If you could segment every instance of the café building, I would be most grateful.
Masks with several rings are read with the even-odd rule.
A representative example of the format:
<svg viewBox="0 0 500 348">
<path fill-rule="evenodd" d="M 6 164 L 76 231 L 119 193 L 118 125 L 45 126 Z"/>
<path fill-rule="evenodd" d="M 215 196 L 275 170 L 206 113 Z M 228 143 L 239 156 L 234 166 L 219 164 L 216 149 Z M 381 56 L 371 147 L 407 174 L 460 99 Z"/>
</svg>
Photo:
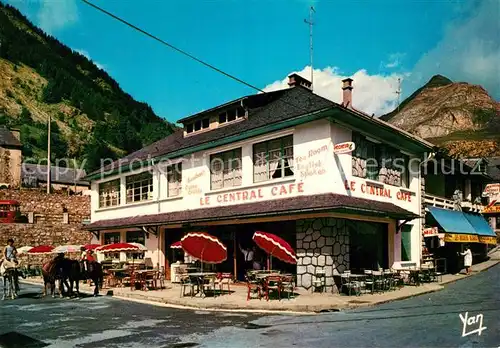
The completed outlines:
<svg viewBox="0 0 500 348">
<path fill-rule="evenodd" d="M 277 234 L 295 248 L 298 261 L 296 266 L 273 260 L 273 268 L 296 273 L 298 287 L 310 288 L 316 272 L 325 271 L 328 286 L 333 286 L 333 276 L 347 270 L 388 268 L 396 261 L 412 261 L 419 266 L 422 244 L 422 186 L 420 174 L 420 164 L 434 148 L 431 144 L 352 107 L 352 79 L 344 79 L 342 88 L 343 102 L 338 104 L 314 94 L 310 82 L 295 74 L 289 77 L 289 88 L 271 92 L 246 96 L 180 120 L 184 127 L 166 138 L 144 148 L 89 175 L 91 182 L 91 223 L 86 226 L 101 243 L 143 240 L 150 251 L 145 255 L 168 270 L 173 259 L 169 246 L 178 241 L 188 231 L 205 231 L 218 237 L 228 248 L 228 260 L 215 266 L 219 272 L 232 272 L 240 280 L 245 271 L 241 249 L 254 246 L 252 237 L 255 230 Z M 266 255 L 256 249 L 255 259 L 265 265 Z"/>
</svg>

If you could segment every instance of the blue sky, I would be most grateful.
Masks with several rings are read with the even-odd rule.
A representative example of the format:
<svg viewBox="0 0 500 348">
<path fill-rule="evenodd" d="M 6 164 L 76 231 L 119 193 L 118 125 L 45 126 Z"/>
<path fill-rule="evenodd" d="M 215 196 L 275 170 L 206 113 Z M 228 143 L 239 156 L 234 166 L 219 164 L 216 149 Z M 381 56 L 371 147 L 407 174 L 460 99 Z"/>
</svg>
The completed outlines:
<svg viewBox="0 0 500 348">
<path fill-rule="evenodd" d="M 394 108 L 397 98 L 398 78 L 402 79 L 403 98 L 427 81 L 433 74 L 440 73 L 452 79 L 482 84 L 496 99 L 500 99 L 500 28 L 498 22 L 500 14 L 500 2 L 496 0 L 470 1 L 311 1 L 276 0 L 260 1 L 201 0 L 173 1 L 146 0 L 140 1 L 92 0 L 96 4 L 196 56 L 256 86 L 270 90 L 284 86 L 288 74 L 295 71 L 310 77 L 309 58 L 309 29 L 303 20 L 308 17 L 310 4 L 315 6 L 314 47 L 315 91 L 336 101 L 340 100 L 340 80 L 348 75 L 354 77 L 353 106 L 370 113 L 382 114 Z M 117 80 L 123 89 L 137 99 L 151 105 L 157 114 L 173 121 L 224 102 L 255 91 L 215 72 L 160 44 L 90 7 L 79 0 L 7 0 L 35 23 L 70 47 L 88 56 Z"/>
</svg>

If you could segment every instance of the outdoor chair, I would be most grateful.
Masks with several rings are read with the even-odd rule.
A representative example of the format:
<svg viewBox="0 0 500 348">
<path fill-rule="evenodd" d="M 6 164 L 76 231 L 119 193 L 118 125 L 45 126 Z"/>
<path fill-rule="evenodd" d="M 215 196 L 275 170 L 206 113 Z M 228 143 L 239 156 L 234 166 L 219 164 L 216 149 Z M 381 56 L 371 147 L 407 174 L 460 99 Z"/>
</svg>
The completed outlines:
<svg viewBox="0 0 500 348">
<path fill-rule="evenodd" d="M 262 288 L 261 283 L 255 280 L 251 275 L 247 274 L 245 277 L 247 284 L 247 290 L 248 288 L 247 297 L 247 301 L 249 301 L 252 293 L 257 293 L 258 295 L 259 301 L 262 297 Z"/>
<path fill-rule="evenodd" d="M 326 292 L 326 278 L 325 271 L 323 270 L 317 270 L 314 276 L 314 278 L 312 284 L 312 291 L 315 292 L 315 290 L 319 288 L 321 293 Z"/>
<path fill-rule="evenodd" d="M 287 294 L 288 300 L 289 298 L 294 296 L 295 284 L 296 284 L 295 277 L 292 275 L 287 275 L 282 277 L 281 281 L 281 285 L 282 291 L 287 292 Z"/>
<path fill-rule="evenodd" d="M 222 294 L 224 290 L 224 285 L 228 286 L 227 287 L 228 294 L 231 294 L 230 285 L 233 280 L 233 276 L 232 273 L 222 273 L 218 274 L 218 281 L 219 289 L 221 293 Z"/>
<path fill-rule="evenodd" d="M 130 274 L 122 279 L 122 284 L 129 284 L 131 288 L 131 290 L 135 290 L 136 280 L 135 268 L 133 267 L 128 267 L 127 271 Z"/>
<path fill-rule="evenodd" d="M 193 277 L 189 276 L 185 276 L 180 279 L 181 289 L 181 293 L 180 297 L 186 296 L 185 295 L 185 289 L 190 287 L 190 291 L 191 297 L 194 297 L 195 291 L 194 293 L 195 286 L 198 290 L 199 288 L 199 284 L 197 279 Z"/>
<path fill-rule="evenodd" d="M 352 290 L 354 290 L 354 294 L 358 296 L 361 292 L 361 284 L 359 281 L 351 280 L 351 272 L 349 271 L 345 271 L 341 276 L 341 291 L 346 288 L 347 290 L 348 295 L 350 296 L 352 292 Z"/>
<path fill-rule="evenodd" d="M 156 274 L 156 279 L 160 289 L 164 289 L 165 287 L 165 267 L 163 266 L 161 266 L 159 270 Z"/>
<path fill-rule="evenodd" d="M 378 270 L 380 271 L 372 271 L 373 278 L 374 284 L 374 288 L 375 292 L 383 292 L 384 288 L 384 277 L 383 270 Z"/>
<path fill-rule="evenodd" d="M 394 282 L 393 278 L 393 274 L 391 270 L 389 269 L 385 269 L 382 274 L 383 274 L 383 280 L 384 290 L 385 290 L 389 291 L 394 289 L 393 286 L 393 282 Z"/>
<path fill-rule="evenodd" d="M 281 277 L 279 276 L 270 276 L 266 278 L 265 291 L 267 301 L 269 301 L 269 295 L 270 291 L 277 291 L 278 295 L 278 299 L 281 300 Z"/>
<path fill-rule="evenodd" d="M 198 278 L 199 288 L 200 286 L 202 296 L 205 297 L 206 295 L 207 290 L 212 291 L 214 294 L 215 296 L 215 277 L 200 277 Z"/>
<path fill-rule="evenodd" d="M 365 270 L 364 273 L 366 277 L 365 278 L 364 285 L 365 283 L 365 294 L 369 289 L 371 293 L 375 293 L 375 280 L 373 276 L 373 271 L 371 270 Z"/>
</svg>

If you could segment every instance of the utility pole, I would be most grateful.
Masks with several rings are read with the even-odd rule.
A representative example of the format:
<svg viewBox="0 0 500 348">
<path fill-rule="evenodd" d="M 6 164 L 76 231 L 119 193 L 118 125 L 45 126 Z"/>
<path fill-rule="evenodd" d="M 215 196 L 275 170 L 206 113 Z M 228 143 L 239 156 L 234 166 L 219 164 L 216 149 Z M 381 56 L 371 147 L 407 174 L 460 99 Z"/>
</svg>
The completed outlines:
<svg viewBox="0 0 500 348">
<path fill-rule="evenodd" d="M 47 193 L 50 194 L 51 180 L 51 116 L 49 112 L 48 117 L 48 146 L 47 165 Z"/>
<path fill-rule="evenodd" d="M 314 26 L 313 17 L 313 13 L 315 13 L 315 9 L 312 5 L 310 8 L 309 20 L 305 19 L 304 20 L 305 23 L 309 25 L 310 35 L 310 55 L 311 75 L 311 89 L 312 91 L 314 87 L 313 80 L 313 24 Z"/>
<path fill-rule="evenodd" d="M 395 92 L 398 96 L 397 109 L 399 114 L 400 109 L 400 105 L 401 89 L 401 78 L 398 78 L 398 88 L 396 92 Z"/>
</svg>

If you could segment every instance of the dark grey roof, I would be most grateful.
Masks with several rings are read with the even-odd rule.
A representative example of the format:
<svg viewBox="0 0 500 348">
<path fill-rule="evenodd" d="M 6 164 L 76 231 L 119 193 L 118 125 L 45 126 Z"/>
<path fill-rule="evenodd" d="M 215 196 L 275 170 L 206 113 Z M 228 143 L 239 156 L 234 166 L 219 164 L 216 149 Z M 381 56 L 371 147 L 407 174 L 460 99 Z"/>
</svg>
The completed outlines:
<svg viewBox="0 0 500 348">
<path fill-rule="evenodd" d="M 297 87 L 285 89 L 268 93 L 257 94 L 246 97 L 246 104 L 249 109 L 248 120 L 229 125 L 206 132 L 187 137 L 183 136 L 185 130 L 181 129 L 167 137 L 135 152 L 105 167 L 91 173 L 93 174 L 108 170 L 111 168 L 117 168 L 118 163 L 125 165 L 136 159 L 143 160 L 160 156 L 176 151 L 211 142 L 219 139 L 280 122 L 296 117 L 338 105 L 335 103 L 313 93 L 309 90 L 298 85 Z M 209 110 L 213 112 L 216 108 Z M 232 104 L 230 102 L 223 105 Z M 183 120 L 192 119 L 190 117 Z"/>
<path fill-rule="evenodd" d="M 22 145 L 20 141 L 15 137 L 9 129 L 2 127 L 0 127 L 0 146 L 13 147 L 21 147 Z"/>
<path fill-rule="evenodd" d="M 51 183 L 64 184 L 71 185 L 90 186 L 88 181 L 80 180 L 86 176 L 85 170 L 61 167 L 51 166 Z M 47 182 L 47 171 L 48 167 L 45 165 L 34 164 L 26 163 L 22 163 L 22 172 L 21 176 L 23 182 L 35 179 L 39 182 Z"/>
</svg>

